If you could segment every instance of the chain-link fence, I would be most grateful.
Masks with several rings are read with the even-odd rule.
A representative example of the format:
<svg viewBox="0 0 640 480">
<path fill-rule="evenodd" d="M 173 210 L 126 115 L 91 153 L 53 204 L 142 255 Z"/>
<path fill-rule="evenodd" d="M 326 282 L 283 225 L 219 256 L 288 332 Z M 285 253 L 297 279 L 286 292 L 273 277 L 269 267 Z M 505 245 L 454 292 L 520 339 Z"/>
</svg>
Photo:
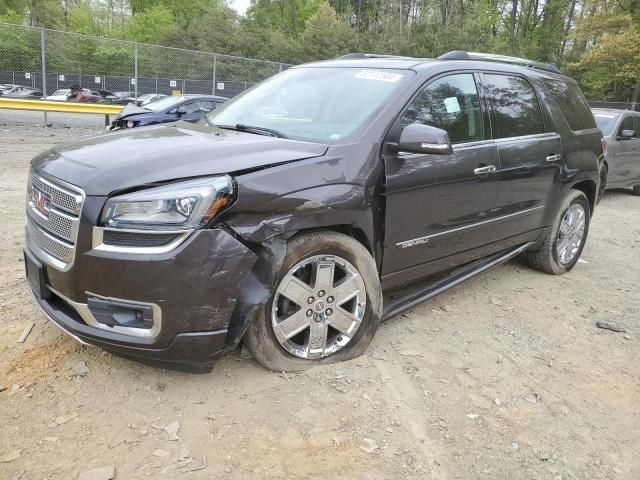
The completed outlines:
<svg viewBox="0 0 640 480">
<path fill-rule="evenodd" d="M 212 94 L 227 97 L 233 97 L 255 84 L 289 67 L 285 64 L 206 52 L 151 45 L 59 31 L 0 23 L 0 84 L 24 85 L 39 90 L 45 96 L 76 85 L 93 91 L 130 92 L 132 97 L 148 93 L 175 94 Z"/>
</svg>

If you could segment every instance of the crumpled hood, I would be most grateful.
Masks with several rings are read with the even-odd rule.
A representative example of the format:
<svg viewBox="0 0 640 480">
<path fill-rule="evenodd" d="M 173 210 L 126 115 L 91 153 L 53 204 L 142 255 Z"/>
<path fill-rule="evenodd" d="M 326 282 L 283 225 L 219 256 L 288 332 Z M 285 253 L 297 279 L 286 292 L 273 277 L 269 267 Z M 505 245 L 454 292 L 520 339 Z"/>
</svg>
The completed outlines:
<svg viewBox="0 0 640 480">
<path fill-rule="evenodd" d="M 72 143 L 58 145 L 34 158 L 32 164 L 35 169 L 82 188 L 87 195 L 108 195 L 113 192 L 143 185 L 177 179 L 233 172 L 325 155 L 328 145 L 270 137 L 215 128 L 204 125 L 178 121 L 177 123 L 131 129 L 90 138 Z"/>
<path fill-rule="evenodd" d="M 143 108 L 139 107 L 133 103 L 128 103 L 121 111 L 116 117 L 116 120 L 124 118 L 132 115 L 149 114 L 154 114 L 159 113 Z"/>
</svg>

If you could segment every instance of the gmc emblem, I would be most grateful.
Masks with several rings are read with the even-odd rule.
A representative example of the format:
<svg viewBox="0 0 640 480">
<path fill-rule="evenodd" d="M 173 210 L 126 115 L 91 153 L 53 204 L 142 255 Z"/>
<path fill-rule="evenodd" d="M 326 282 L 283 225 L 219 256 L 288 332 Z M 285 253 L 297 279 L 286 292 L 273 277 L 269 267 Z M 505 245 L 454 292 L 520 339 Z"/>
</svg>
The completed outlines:
<svg viewBox="0 0 640 480">
<path fill-rule="evenodd" d="M 34 209 L 43 215 L 48 217 L 50 210 L 51 197 L 32 186 L 31 185 L 30 197 L 30 201 Z"/>
</svg>

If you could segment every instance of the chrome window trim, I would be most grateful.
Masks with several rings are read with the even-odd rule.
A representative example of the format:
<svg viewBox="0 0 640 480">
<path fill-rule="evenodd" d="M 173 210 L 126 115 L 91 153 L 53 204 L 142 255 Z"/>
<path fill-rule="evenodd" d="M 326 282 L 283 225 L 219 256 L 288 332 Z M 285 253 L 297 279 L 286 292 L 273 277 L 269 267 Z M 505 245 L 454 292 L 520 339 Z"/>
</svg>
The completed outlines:
<svg viewBox="0 0 640 480">
<path fill-rule="evenodd" d="M 89 326 L 101 330 L 125 335 L 134 337 L 149 338 L 155 338 L 160 333 L 162 320 L 161 308 L 157 304 L 103 296 L 86 291 L 85 294 L 102 300 L 111 301 L 122 302 L 133 305 L 137 305 L 151 307 L 153 314 L 153 324 L 151 329 L 144 329 L 140 328 L 116 326 L 112 327 L 97 321 L 86 303 L 75 302 L 49 286 L 49 290 L 66 302 L 77 312 L 85 323 Z"/>
<path fill-rule="evenodd" d="M 100 227 L 94 226 L 92 232 L 92 249 L 97 251 L 114 253 L 145 254 L 162 254 L 170 252 L 176 248 L 186 240 L 194 230 L 149 230 L 127 229 L 120 229 Z M 177 238 L 165 245 L 152 247 L 128 246 L 120 246 L 105 244 L 103 240 L 105 231 L 124 232 L 128 233 L 151 234 L 177 234 Z"/>
<path fill-rule="evenodd" d="M 513 141 L 517 141 L 541 138 L 550 138 L 561 137 L 557 132 L 544 132 L 544 133 L 525 135 L 521 136 L 497 138 L 493 140 L 497 143 L 504 143 Z"/>
<path fill-rule="evenodd" d="M 479 226 L 509 218 L 541 209 L 545 207 L 545 205 L 542 205 L 530 208 L 509 214 L 468 225 L 463 226 L 426 236 L 416 238 L 396 243 L 396 247 L 405 248 L 427 243 L 430 239 L 473 228 Z"/>
</svg>

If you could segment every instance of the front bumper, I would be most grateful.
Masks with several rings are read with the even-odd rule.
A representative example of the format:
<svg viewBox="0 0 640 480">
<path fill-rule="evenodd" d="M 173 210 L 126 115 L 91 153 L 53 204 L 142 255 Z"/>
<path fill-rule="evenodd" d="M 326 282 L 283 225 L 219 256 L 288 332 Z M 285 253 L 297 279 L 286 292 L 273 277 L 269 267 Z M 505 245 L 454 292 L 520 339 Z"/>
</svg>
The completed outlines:
<svg viewBox="0 0 640 480">
<path fill-rule="evenodd" d="M 160 361 L 200 366 L 211 365 L 216 355 L 225 349 L 227 330 L 243 280 L 247 276 L 256 260 L 255 254 L 224 229 L 198 230 L 173 251 L 162 254 L 129 254 L 99 251 L 83 248 L 86 235 L 79 235 L 78 251 L 72 268 L 63 272 L 45 264 L 44 287 L 34 294 L 36 301 L 48 317 L 60 328 L 81 342 L 95 345 L 122 355 Z M 154 326 L 144 335 L 128 334 L 126 329 L 97 324 L 90 314 L 87 305 L 92 298 L 117 299 L 133 304 L 154 305 Z M 27 248 L 27 254 L 43 261 Z M 48 295 L 40 295 L 43 289 Z"/>
</svg>

